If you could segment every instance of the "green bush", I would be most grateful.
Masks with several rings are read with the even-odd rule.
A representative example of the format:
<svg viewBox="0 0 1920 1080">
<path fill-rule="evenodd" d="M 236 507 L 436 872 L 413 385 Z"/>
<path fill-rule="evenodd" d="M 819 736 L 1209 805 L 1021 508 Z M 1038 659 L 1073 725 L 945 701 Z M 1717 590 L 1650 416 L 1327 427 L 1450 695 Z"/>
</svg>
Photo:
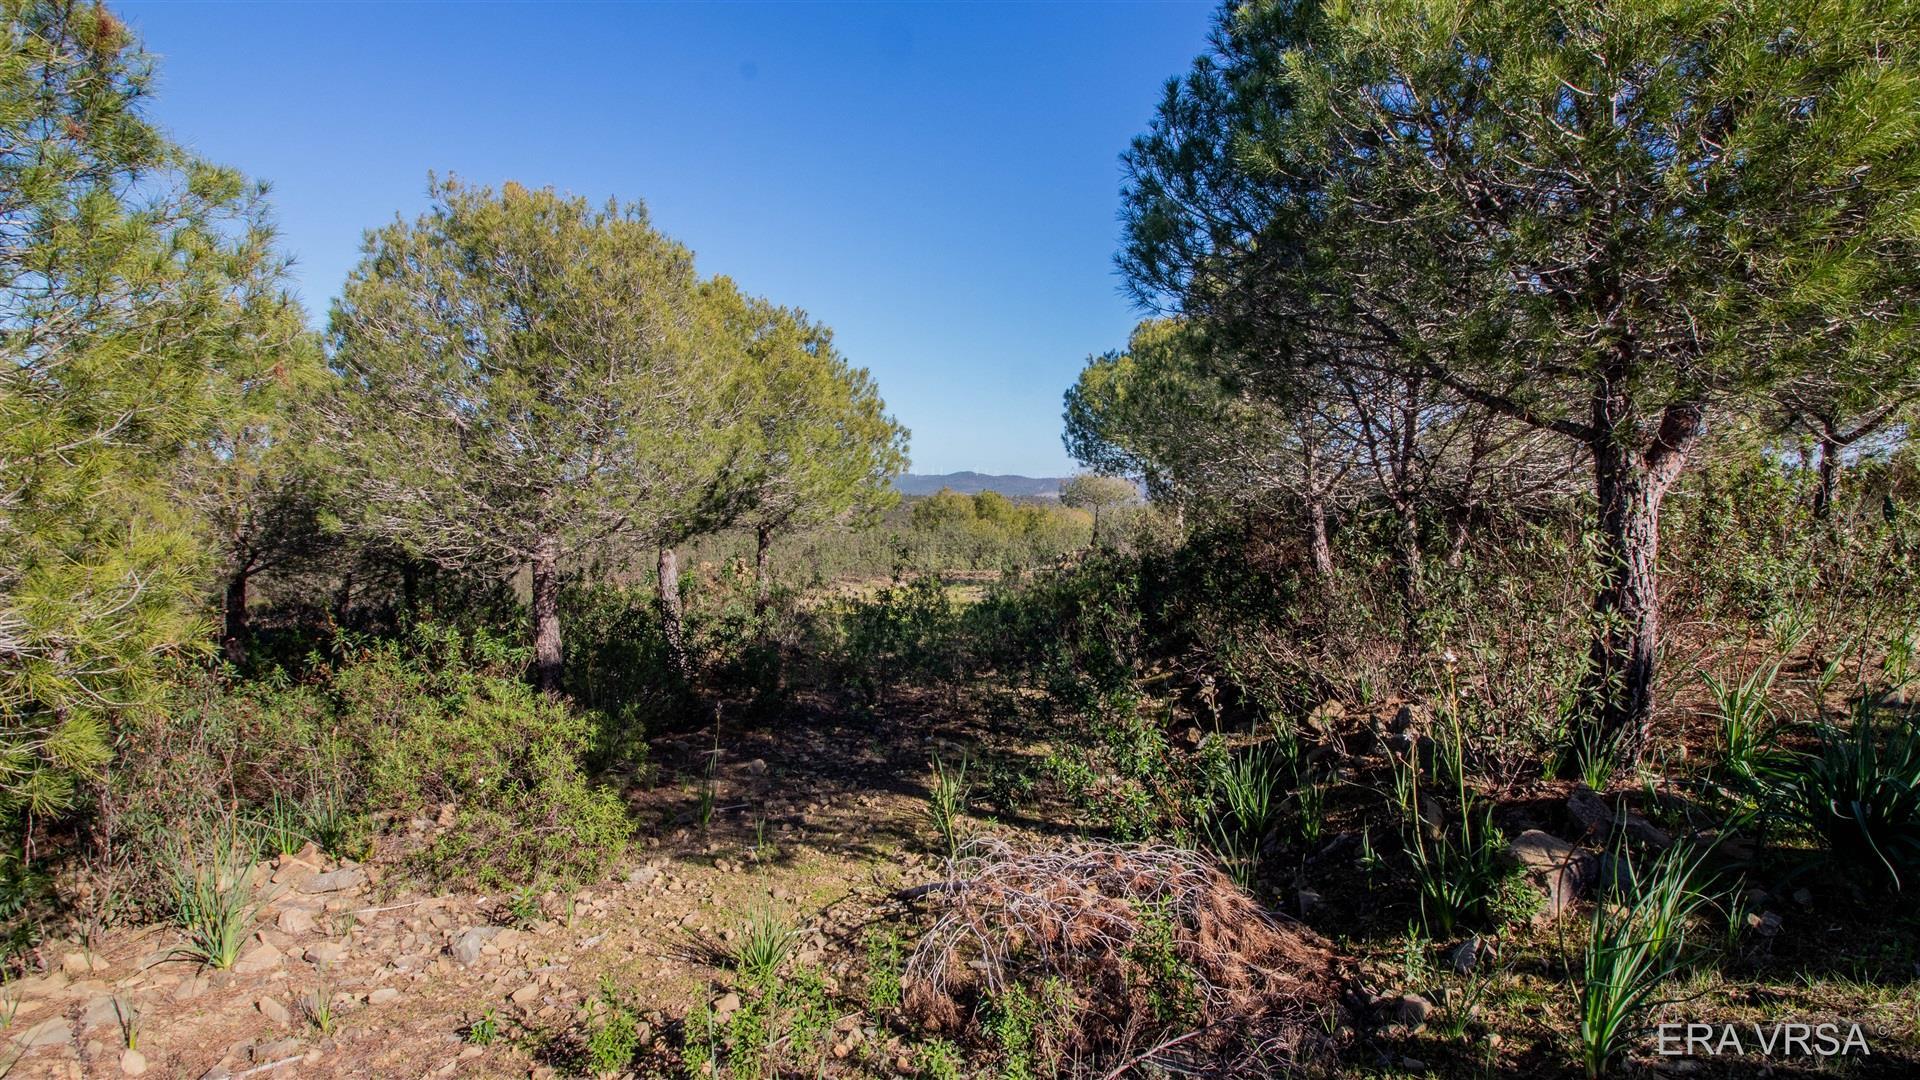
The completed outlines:
<svg viewBox="0 0 1920 1080">
<path fill-rule="evenodd" d="M 1773 812 L 1821 837 L 1837 857 L 1886 880 L 1896 890 L 1920 868 L 1920 727 L 1911 713 L 1884 727 L 1875 721 L 1869 706 L 1862 705 L 1849 729 L 1822 725 L 1817 748 L 1806 754 L 1785 753 L 1769 756 L 1755 770 L 1764 802 Z"/>
<path fill-rule="evenodd" d="M 547 878 L 568 882 L 592 876 L 624 853 L 631 826 L 616 792 L 591 784 L 582 765 L 596 734 L 592 716 L 534 690 L 520 678 L 525 656 L 484 634 L 463 635 L 436 627 L 419 627 L 406 642 L 386 642 L 370 648 L 334 677 L 340 723 L 363 750 L 366 803 L 381 809 L 423 810 L 446 802 L 456 805 L 455 822 L 419 859 L 419 866 L 438 881 L 470 883 L 486 888 Z"/>
<path fill-rule="evenodd" d="M 389 639 L 342 638 L 330 659 L 315 658 L 299 681 L 281 671 L 253 681 L 231 681 L 212 671 L 182 670 L 165 699 L 129 719 L 115 762 L 92 800 L 100 849 L 95 862 L 118 887 L 104 891 L 150 916 L 168 907 L 167 869 L 152 858 L 185 825 L 243 822 L 259 857 L 312 840 L 337 856 L 363 856 L 374 811 L 430 812 L 447 802 L 457 807 L 452 826 L 413 858 L 416 869 L 437 881 L 495 886 L 544 878 L 567 881 L 591 876 L 623 853 L 631 830 L 618 795 L 590 782 L 584 765 L 595 744 L 599 715 L 534 692 L 524 682 L 526 653 L 485 632 L 420 623 Z"/>
</svg>

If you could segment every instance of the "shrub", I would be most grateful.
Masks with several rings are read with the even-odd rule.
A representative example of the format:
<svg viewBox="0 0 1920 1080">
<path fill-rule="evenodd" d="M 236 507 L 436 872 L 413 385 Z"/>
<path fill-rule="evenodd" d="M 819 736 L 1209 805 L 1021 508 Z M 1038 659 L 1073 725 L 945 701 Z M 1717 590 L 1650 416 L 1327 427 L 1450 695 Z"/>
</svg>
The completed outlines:
<svg viewBox="0 0 1920 1080">
<path fill-rule="evenodd" d="M 1861 705 L 1849 730 L 1823 725 L 1818 730 L 1818 747 L 1806 754 L 1784 753 L 1767 757 L 1757 768 L 1757 783 L 1770 810 L 1820 835 L 1837 857 L 1884 877 L 1896 890 L 1920 867 L 1920 728 L 1908 714 L 1883 731 L 1875 721 L 1869 705 Z"/>
<path fill-rule="evenodd" d="M 232 817 L 247 824 L 247 842 L 267 852 L 295 849 L 310 839 L 335 856 L 365 856 L 372 810 L 433 811 L 446 802 L 458 807 L 451 827 L 415 858 L 415 867 L 434 879 L 492 887 L 544 878 L 568 880 L 590 876 L 623 852 L 631 829 L 617 794 L 590 783 L 583 766 L 594 742 L 596 716 L 530 690 L 523 680 L 527 653 L 484 631 L 422 623 L 386 641 L 343 635 L 330 662 L 316 656 L 300 682 L 283 672 L 236 684 L 209 672 L 181 671 L 164 701 L 131 717 L 117 761 L 94 797 L 99 864 L 126 898 L 155 915 L 176 903 L 173 868 L 153 859 L 182 828 L 213 828 Z"/>
</svg>

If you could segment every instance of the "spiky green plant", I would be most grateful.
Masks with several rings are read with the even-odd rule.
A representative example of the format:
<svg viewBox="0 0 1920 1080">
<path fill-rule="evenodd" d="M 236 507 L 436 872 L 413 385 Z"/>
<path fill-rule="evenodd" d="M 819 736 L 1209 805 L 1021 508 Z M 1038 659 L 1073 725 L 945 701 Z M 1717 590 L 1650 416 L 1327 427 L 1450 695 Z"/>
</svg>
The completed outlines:
<svg viewBox="0 0 1920 1080">
<path fill-rule="evenodd" d="M 1739 681 L 1722 680 L 1710 673 L 1703 673 L 1702 677 L 1712 696 L 1719 729 L 1721 747 L 1725 768 L 1737 777 L 1749 777 L 1757 762 L 1772 723 L 1772 710 L 1768 699 L 1786 656 L 1781 654 L 1755 668 Z"/>
<path fill-rule="evenodd" d="M 1849 729 L 1823 725 L 1819 730 L 1819 744 L 1810 754 L 1784 753 L 1769 756 L 1756 766 L 1756 782 L 1770 810 L 1819 834 L 1838 856 L 1882 872 L 1896 891 L 1920 864 L 1920 727 L 1910 715 L 1884 727 L 1874 719 L 1870 705 L 1861 704 Z"/>
<path fill-rule="evenodd" d="M 258 907 L 249 879 L 252 864 L 251 845 L 230 829 L 199 845 L 186 845 L 172 854 L 170 873 L 174 895 L 176 920 L 188 939 L 181 952 L 209 967 L 226 970 L 235 962 L 253 926 Z"/>
<path fill-rule="evenodd" d="M 967 781 L 968 763 L 964 757 L 956 766 L 950 766 L 936 755 L 930 762 L 928 817 L 950 860 L 957 859 L 960 847 L 964 839 L 964 819 L 971 792 Z"/>
<path fill-rule="evenodd" d="M 795 949 L 797 930 L 785 919 L 773 911 L 764 909 L 753 913 L 738 928 L 738 943 L 731 956 L 732 966 L 749 982 L 762 986 L 769 985 Z"/>
<path fill-rule="evenodd" d="M 1583 949 L 1583 965 L 1578 1004 L 1582 1062 L 1589 1078 L 1604 1075 L 1626 1048 L 1658 987 L 1682 966 L 1688 922 L 1708 901 L 1703 893 L 1705 852 L 1678 845 L 1659 855 L 1643 875 L 1635 873 L 1625 846 L 1616 847 L 1614 857 L 1623 868 L 1625 896 L 1596 903 Z"/>
</svg>

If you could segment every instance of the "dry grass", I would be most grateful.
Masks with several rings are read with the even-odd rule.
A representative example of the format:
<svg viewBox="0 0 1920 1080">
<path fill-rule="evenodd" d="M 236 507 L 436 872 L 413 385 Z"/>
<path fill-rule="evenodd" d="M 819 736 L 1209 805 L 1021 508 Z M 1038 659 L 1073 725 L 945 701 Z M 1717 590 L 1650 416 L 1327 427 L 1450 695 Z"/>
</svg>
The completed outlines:
<svg viewBox="0 0 1920 1080">
<path fill-rule="evenodd" d="M 972 842 L 957 865 L 956 886 L 938 894 L 936 919 L 907 964 L 905 1005 L 909 1013 L 934 1030 L 959 1031 L 974 1008 L 1014 987 L 1065 986 L 1072 998 L 1063 1051 L 1085 1071 L 1152 1057 L 1168 1067 L 1205 1061 L 1216 1073 L 1227 1061 L 1242 1060 L 1250 1071 L 1318 1057 L 1330 1048 L 1340 1011 L 1337 956 L 1312 930 L 1274 918 L 1199 853 L 1164 845 L 1133 846 L 1087 840 L 1024 852 L 995 837 Z"/>
</svg>

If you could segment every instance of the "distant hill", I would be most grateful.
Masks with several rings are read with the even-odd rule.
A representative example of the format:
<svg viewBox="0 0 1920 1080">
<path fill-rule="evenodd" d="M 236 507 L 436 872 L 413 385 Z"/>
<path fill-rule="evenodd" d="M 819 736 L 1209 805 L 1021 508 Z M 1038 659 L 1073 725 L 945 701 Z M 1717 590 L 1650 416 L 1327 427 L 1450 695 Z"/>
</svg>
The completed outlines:
<svg viewBox="0 0 1920 1080">
<path fill-rule="evenodd" d="M 935 494 L 945 487 L 964 494 L 974 494 L 984 491 L 994 491 L 1010 497 L 1057 498 L 1065 477 L 1031 477 L 1015 475 L 993 475 L 963 471 L 946 474 L 907 474 L 896 479 L 894 487 L 904 495 L 919 496 Z"/>
</svg>

